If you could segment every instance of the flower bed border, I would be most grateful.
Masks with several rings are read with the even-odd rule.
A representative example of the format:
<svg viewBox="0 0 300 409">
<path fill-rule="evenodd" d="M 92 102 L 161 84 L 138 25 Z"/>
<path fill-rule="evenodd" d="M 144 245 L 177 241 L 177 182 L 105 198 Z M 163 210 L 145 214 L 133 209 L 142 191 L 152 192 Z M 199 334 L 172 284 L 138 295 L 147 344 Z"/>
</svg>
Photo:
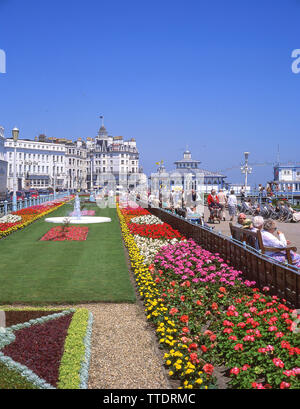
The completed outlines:
<svg viewBox="0 0 300 409">
<path fill-rule="evenodd" d="M 33 217 L 29 220 L 27 220 L 23 223 L 16 224 L 16 225 L 9 228 L 8 230 L 0 231 L 0 240 L 5 238 L 9 235 L 18 230 L 20 230 L 26 227 L 32 223 L 36 221 L 54 211 L 61 207 L 72 200 L 73 200 L 73 197 L 71 197 L 66 200 L 60 203 L 56 206 L 51 209 L 48 210 L 39 214 L 32 215 Z"/>
<path fill-rule="evenodd" d="M 87 389 L 89 367 L 91 351 L 91 341 L 93 318 L 92 313 L 83 308 L 72 308 L 66 309 L 59 313 L 54 312 L 62 308 L 33 307 L 29 307 L 18 308 L 10 306 L 0 306 L 0 310 L 5 311 L 15 311 L 30 310 L 35 311 L 39 310 L 44 311 L 53 311 L 53 314 L 30 320 L 28 322 L 16 324 L 6 328 L 5 333 L 0 333 L 0 349 L 14 341 L 15 337 L 14 330 L 17 330 L 58 318 L 64 315 L 74 312 L 65 341 L 63 354 L 60 365 L 59 372 L 58 387 L 56 388 L 51 385 L 37 375 L 26 366 L 14 361 L 11 357 L 4 355 L 0 350 L 0 362 L 9 368 L 16 371 L 37 387 L 43 389 Z"/>
<path fill-rule="evenodd" d="M 117 210 L 120 222 L 124 242 L 128 250 L 132 268 L 135 275 L 139 293 L 144 302 L 146 312 L 148 312 L 147 319 L 154 318 L 157 334 L 160 338 L 159 342 L 170 350 L 164 357 L 165 366 L 171 365 L 172 357 L 178 357 L 177 361 L 174 365 L 175 367 L 181 356 L 182 357 L 188 352 L 183 350 L 189 347 L 181 342 L 177 335 L 173 338 L 173 332 L 177 332 L 176 328 L 180 331 L 176 326 L 172 318 L 173 314 L 169 314 L 163 299 L 161 291 L 156 287 L 156 283 L 160 282 L 159 275 L 164 273 L 155 270 L 154 266 L 147 265 L 134 239 L 135 236 L 130 233 L 129 224 L 131 218 L 127 216 L 118 206 Z M 201 355 L 200 361 L 202 370 L 191 364 L 186 373 L 184 369 L 179 370 L 185 364 L 184 360 L 176 369 L 176 373 L 169 371 L 171 377 L 180 375 L 185 388 L 192 388 L 194 384 L 189 384 L 188 379 L 184 373 L 188 374 L 195 371 L 199 373 L 200 377 L 194 380 L 195 386 L 206 389 L 211 388 L 215 388 L 214 379 L 208 377 L 212 374 L 213 366 L 203 360 Z M 263 385 L 255 382 L 251 388 L 264 389 Z M 291 385 L 283 381 L 280 385 L 280 389 L 287 388 Z M 188 351 L 193 352 L 194 347 L 198 348 L 197 344 L 191 344 Z M 232 313 L 229 307 L 227 310 L 227 315 Z M 264 296 L 261 292 L 259 297 Z M 209 383 L 210 379 L 214 384 Z M 187 315 L 180 318 L 184 317 L 188 319 Z M 244 366 L 241 370 L 245 371 Z M 231 370 L 230 374 L 235 373 Z M 258 288 L 252 291 L 258 291 Z M 294 368 L 297 374 L 296 370 L 300 368 Z M 291 373 L 294 371 L 285 371 Z M 197 354 L 192 353 L 191 356 Z M 283 373 L 287 376 L 291 375 Z M 205 375 L 202 371 L 206 372 Z"/>
</svg>

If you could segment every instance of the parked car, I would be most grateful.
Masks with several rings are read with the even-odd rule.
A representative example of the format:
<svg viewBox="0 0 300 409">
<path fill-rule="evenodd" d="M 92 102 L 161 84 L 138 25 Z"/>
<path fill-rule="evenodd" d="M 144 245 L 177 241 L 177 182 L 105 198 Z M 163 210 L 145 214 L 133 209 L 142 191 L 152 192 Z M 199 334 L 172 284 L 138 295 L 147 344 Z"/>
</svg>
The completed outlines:
<svg viewBox="0 0 300 409">
<path fill-rule="evenodd" d="M 24 200 L 26 196 L 25 195 L 24 191 L 16 191 L 17 200 Z M 13 198 L 13 192 L 10 192 L 9 197 L 9 198 L 12 202 Z"/>
<path fill-rule="evenodd" d="M 37 198 L 39 196 L 39 192 L 38 191 L 34 189 L 30 189 L 29 192 L 30 192 L 31 198 Z"/>
</svg>

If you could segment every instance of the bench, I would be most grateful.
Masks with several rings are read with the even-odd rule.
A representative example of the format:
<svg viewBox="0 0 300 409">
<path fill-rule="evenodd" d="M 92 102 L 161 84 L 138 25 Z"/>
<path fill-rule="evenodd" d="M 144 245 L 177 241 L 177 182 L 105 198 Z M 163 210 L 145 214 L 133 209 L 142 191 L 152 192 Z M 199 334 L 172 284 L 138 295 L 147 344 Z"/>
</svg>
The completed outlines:
<svg viewBox="0 0 300 409">
<path fill-rule="evenodd" d="M 272 247 L 268 247 L 264 246 L 260 230 L 254 231 L 235 226 L 230 222 L 229 224 L 232 238 L 241 242 L 245 242 L 248 245 L 258 250 L 263 254 L 270 251 L 275 253 L 286 252 L 286 258 L 289 264 L 293 265 L 292 257 L 291 255 L 291 251 L 297 252 L 297 248 L 293 246 L 286 247 L 280 248 Z"/>
</svg>

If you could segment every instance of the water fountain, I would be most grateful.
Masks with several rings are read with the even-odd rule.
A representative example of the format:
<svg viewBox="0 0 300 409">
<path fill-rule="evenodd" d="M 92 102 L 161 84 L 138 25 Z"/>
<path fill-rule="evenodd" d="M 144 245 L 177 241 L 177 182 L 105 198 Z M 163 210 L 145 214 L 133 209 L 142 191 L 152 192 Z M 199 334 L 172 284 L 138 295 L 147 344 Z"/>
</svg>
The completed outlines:
<svg viewBox="0 0 300 409">
<path fill-rule="evenodd" d="M 80 203 L 80 199 L 78 195 L 78 193 L 75 198 L 74 205 L 74 209 L 73 213 L 77 219 L 80 219 L 81 217 Z"/>
<path fill-rule="evenodd" d="M 72 216 L 62 217 L 50 217 L 45 219 L 46 222 L 56 223 L 60 223 L 63 224 L 67 222 L 67 223 L 74 224 L 89 224 L 98 223 L 111 222 L 111 218 L 105 217 L 86 216 L 82 216 L 80 208 L 80 199 L 78 195 L 78 193 L 75 198 L 74 205 L 73 215 Z"/>
</svg>

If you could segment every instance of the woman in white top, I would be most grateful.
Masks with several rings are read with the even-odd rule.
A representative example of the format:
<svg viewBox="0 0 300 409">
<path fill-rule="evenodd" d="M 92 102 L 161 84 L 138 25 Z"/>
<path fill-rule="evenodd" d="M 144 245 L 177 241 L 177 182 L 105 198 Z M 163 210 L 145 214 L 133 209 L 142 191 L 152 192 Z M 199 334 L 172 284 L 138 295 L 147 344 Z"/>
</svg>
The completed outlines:
<svg viewBox="0 0 300 409">
<path fill-rule="evenodd" d="M 235 195 L 233 190 L 231 190 L 230 194 L 227 201 L 228 206 L 228 210 L 230 218 L 230 221 L 234 221 L 233 220 L 236 215 L 237 207 L 237 200 L 236 195 Z"/>
<path fill-rule="evenodd" d="M 271 219 L 267 219 L 264 223 L 261 233 L 264 246 L 268 247 L 283 248 L 290 244 L 290 241 L 286 240 L 286 239 L 283 233 L 277 230 L 277 227 L 275 221 Z M 286 261 L 286 252 L 275 252 L 269 251 L 265 253 L 272 257 L 281 262 Z M 300 268 L 300 255 L 299 255 L 291 251 L 291 255 L 293 264 Z"/>
</svg>

